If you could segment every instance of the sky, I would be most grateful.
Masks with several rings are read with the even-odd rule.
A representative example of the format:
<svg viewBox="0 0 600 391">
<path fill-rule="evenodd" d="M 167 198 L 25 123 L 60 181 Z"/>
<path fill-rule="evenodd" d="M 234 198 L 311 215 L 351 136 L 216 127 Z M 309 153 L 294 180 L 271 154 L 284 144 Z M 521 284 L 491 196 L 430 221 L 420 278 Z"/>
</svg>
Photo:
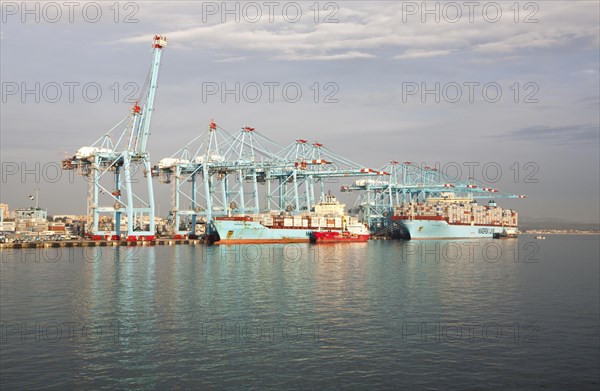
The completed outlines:
<svg viewBox="0 0 600 391">
<path fill-rule="evenodd" d="M 394 160 L 446 167 L 462 179 L 468 179 L 470 166 L 474 177 L 510 193 L 528 195 L 524 200 L 502 200 L 500 205 L 516 209 L 524 216 L 596 223 L 600 221 L 600 38 L 598 1 L 470 2 L 331 1 L 289 2 L 58 2 L 2 2 L 0 45 L 0 76 L 2 84 L 0 131 L 2 174 L 0 201 L 13 208 L 31 206 L 28 196 L 39 188 L 39 203 L 51 214 L 81 214 L 86 210 L 87 183 L 84 179 L 57 170 L 59 160 L 98 139 L 128 113 L 145 80 L 151 60 L 151 39 L 154 34 L 165 34 L 170 42 L 164 51 L 148 148 L 153 162 L 169 156 L 206 129 L 211 119 L 232 133 L 247 125 L 285 146 L 298 138 L 321 142 L 335 152 L 368 167 L 379 168 Z M 164 216 L 171 205 L 171 188 L 156 182 L 158 212 Z"/>
</svg>

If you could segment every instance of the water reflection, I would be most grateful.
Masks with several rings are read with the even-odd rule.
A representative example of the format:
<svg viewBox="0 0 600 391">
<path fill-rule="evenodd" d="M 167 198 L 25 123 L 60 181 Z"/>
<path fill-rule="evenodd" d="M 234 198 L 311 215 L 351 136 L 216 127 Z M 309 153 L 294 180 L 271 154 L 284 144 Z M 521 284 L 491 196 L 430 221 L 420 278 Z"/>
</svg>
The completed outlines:
<svg viewBox="0 0 600 391">
<path fill-rule="evenodd" d="M 25 342 L 15 340 L 19 334 L 6 335 L 0 354 L 2 358 L 2 381 L 7 389 L 28 389 L 43 386 L 67 388 L 158 388 L 285 388 L 296 385 L 312 388 L 336 388 L 343 385 L 359 388 L 392 388 L 399 383 L 415 388 L 440 388 L 437 379 L 446 379 L 448 388 L 465 389 L 485 381 L 493 388 L 541 388 L 552 384 L 563 389 L 589 389 L 597 366 L 598 262 L 594 254 L 598 241 L 566 238 L 562 241 L 547 240 L 538 244 L 537 263 L 524 263 L 524 258 L 531 259 L 530 240 L 400 242 L 390 241 L 338 245 L 198 246 L 107 247 L 76 249 L 54 262 L 23 262 L 17 253 L 0 265 L 1 322 L 75 321 L 87 324 L 87 338 L 62 338 L 59 343 L 38 342 L 30 334 Z M 539 343 L 516 343 L 508 328 L 500 338 L 453 341 L 434 339 L 423 342 L 417 329 L 405 328 L 416 323 L 455 325 L 520 322 L 521 332 L 529 321 L 537 322 Z M 578 379 L 577 387 L 568 387 L 574 376 Z"/>
</svg>

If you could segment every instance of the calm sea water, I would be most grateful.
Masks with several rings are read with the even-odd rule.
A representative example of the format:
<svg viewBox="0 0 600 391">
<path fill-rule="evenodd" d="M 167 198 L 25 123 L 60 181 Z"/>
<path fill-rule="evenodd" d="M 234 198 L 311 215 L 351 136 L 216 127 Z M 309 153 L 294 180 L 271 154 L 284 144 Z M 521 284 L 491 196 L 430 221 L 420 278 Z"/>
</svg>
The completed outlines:
<svg viewBox="0 0 600 391">
<path fill-rule="evenodd" d="M 2 250 L 0 270 L 1 357 L 1 390 L 47 388 L 73 389 L 124 388 L 160 389 L 177 388 L 215 390 L 230 388 L 253 389 L 406 389 L 515 390 L 519 389 L 598 390 L 600 373 L 600 273 L 599 268 L 600 236 L 548 236 L 544 242 L 525 235 L 516 240 L 445 241 L 417 242 L 387 241 L 339 245 L 193 246 L 26 250 Z"/>
</svg>

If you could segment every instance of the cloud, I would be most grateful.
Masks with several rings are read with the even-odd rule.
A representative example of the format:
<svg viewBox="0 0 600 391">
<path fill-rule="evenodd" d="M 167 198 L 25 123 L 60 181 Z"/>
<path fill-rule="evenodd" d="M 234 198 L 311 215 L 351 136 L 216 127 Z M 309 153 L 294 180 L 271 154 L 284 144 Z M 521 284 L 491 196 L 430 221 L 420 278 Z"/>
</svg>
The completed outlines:
<svg viewBox="0 0 600 391">
<path fill-rule="evenodd" d="M 292 56 L 288 55 L 277 58 L 274 59 L 304 61 L 308 60 L 317 61 L 340 60 L 344 60 L 364 58 L 371 58 L 375 57 L 374 55 L 367 53 L 356 51 L 349 51 L 349 52 L 334 54 L 310 55 L 304 55 Z"/>
<path fill-rule="evenodd" d="M 228 58 L 224 58 L 215 60 L 215 62 L 220 63 L 234 63 L 246 61 L 247 57 L 226 57 Z"/>
<path fill-rule="evenodd" d="M 446 56 L 452 52 L 449 50 L 432 50 L 428 51 L 422 50 L 418 50 L 414 51 L 408 51 L 400 55 L 394 56 L 393 59 L 412 59 L 427 58 L 441 56 Z"/>
<path fill-rule="evenodd" d="M 575 46 L 596 49 L 599 43 L 597 17 L 598 5 L 593 3 L 582 3 L 575 7 L 571 4 L 554 4 L 547 2 L 539 5 L 539 12 L 535 15 L 539 23 L 525 23 L 525 16 L 530 15 L 531 11 L 523 11 L 516 24 L 513 11 L 504 5 L 502 19 L 495 24 L 483 19 L 481 10 L 474 13 L 474 21 L 470 22 L 465 8 L 462 18 L 455 24 L 443 19 L 436 23 L 431 16 L 424 24 L 420 15 L 407 16 L 402 4 L 348 2 L 341 5 L 335 16 L 340 23 L 315 23 L 310 10 L 304 5 L 304 16 L 298 23 L 289 23 L 277 12 L 272 23 L 265 16 L 256 23 L 246 21 L 221 23 L 221 18 L 214 17 L 203 22 L 202 17 L 189 18 L 202 12 L 198 5 L 190 4 L 187 13 L 178 8 L 177 14 L 153 3 L 146 5 L 145 19 L 157 18 L 163 26 L 178 26 L 178 29 L 165 32 L 175 48 L 207 48 L 223 50 L 248 51 L 277 60 L 297 61 L 302 60 L 333 61 L 374 57 L 384 49 L 400 52 L 394 59 L 412 59 L 438 57 L 451 55 L 466 56 L 476 59 L 482 56 L 502 58 L 515 56 L 533 50 L 558 51 Z M 119 40 L 123 43 L 146 42 L 149 34 Z"/>
<path fill-rule="evenodd" d="M 597 76 L 599 72 L 598 69 L 599 68 L 589 68 L 585 69 L 578 70 L 576 74 L 583 76 Z"/>
<path fill-rule="evenodd" d="M 580 144 L 597 145 L 600 140 L 600 125 L 596 124 L 579 124 L 577 125 L 553 126 L 535 126 L 524 128 L 513 132 L 506 136 L 517 140 L 543 142 L 547 142 L 555 144 Z"/>
<path fill-rule="evenodd" d="M 582 104 L 586 106 L 592 107 L 596 110 L 596 114 L 598 112 L 600 105 L 600 96 L 596 95 L 597 96 L 587 96 L 579 99 L 578 101 L 582 103 Z"/>
</svg>

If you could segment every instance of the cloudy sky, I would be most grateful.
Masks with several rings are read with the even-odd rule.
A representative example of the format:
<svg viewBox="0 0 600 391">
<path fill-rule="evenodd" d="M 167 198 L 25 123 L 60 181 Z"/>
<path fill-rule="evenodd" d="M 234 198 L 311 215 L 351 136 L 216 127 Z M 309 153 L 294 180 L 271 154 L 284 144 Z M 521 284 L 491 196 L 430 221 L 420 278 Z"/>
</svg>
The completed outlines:
<svg viewBox="0 0 600 391">
<path fill-rule="evenodd" d="M 1 120 L 2 200 L 13 208 L 30 205 L 27 196 L 40 187 L 40 202 L 53 214 L 85 212 L 87 187 L 84 181 L 64 173 L 57 179 L 56 163 L 82 146 L 89 145 L 129 113 L 131 98 L 143 84 L 150 63 L 152 34 L 166 34 L 170 42 L 164 53 L 149 147 L 153 162 L 170 155 L 205 129 L 211 118 L 232 132 L 247 124 L 284 145 L 299 137 L 321 142 L 338 153 L 367 166 L 381 167 L 392 159 L 423 164 L 463 166 L 462 179 L 468 178 L 468 165 L 475 165 L 474 177 L 481 180 L 496 176 L 493 169 L 483 173 L 483 166 L 501 167 L 502 175 L 492 185 L 510 193 L 527 194 L 527 199 L 501 202 L 531 217 L 550 217 L 583 222 L 599 222 L 600 79 L 599 5 L 598 1 L 479 2 L 385 2 L 359 1 L 315 2 L 140 2 L 83 2 L 30 2 L 25 10 L 21 2 L 3 2 L 0 47 L 2 91 Z M 156 183 L 161 215 L 170 207 L 170 188 Z M 240 100 L 222 90 L 234 90 L 239 82 Z"/>
</svg>

